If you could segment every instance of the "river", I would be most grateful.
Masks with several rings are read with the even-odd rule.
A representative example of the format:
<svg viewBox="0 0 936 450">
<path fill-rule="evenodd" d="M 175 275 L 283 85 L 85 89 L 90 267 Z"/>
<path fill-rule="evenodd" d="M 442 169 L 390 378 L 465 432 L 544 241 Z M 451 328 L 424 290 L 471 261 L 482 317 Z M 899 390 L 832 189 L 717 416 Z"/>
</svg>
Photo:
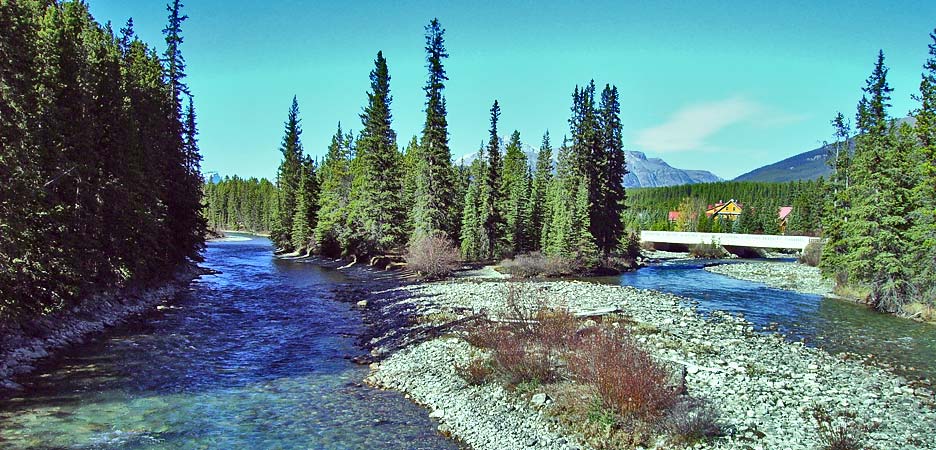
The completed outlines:
<svg viewBox="0 0 936 450">
<path fill-rule="evenodd" d="M 241 241 L 208 243 L 204 265 L 221 273 L 202 277 L 164 308 L 42 363 L 33 374 L 16 380 L 27 388 L 15 397 L 0 400 L 0 447 L 23 449 L 73 448 L 78 449 L 238 449 L 295 448 L 318 449 L 456 449 L 456 444 L 438 434 L 424 410 L 397 394 L 359 385 L 368 369 L 351 363 L 346 357 L 360 353 L 353 340 L 363 327 L 360 316 L 345 303 L 334 301 L 334 287 L 347 282 L 338 272 L 299 262 L 272 258 L 269 240 L 244 236 Z"/>
<path fill-rule="evenodd" d="M 664 262 L 616 277 L 602 278 L 597 281 L 657 290 L 689 298 L 697 302 L 697 309 L 704 313 L 719 310 L 736 314 L 741 313 L 758 328 L 775 328 L 792 340 L 802 340 L 808 344 L 820 347 L 834 354 L 845 352 L 857 354 L 893 367 L 894 371 L 911 379 L 936 381 L 936 326 L 875 312 L 864 306 L 832 298 L 771 288 L 763 284 L 736 279 L 702 270 L 706 264 L 725 263 L 725 261 L 693 260 L 675 260 Z"/>
</svg>

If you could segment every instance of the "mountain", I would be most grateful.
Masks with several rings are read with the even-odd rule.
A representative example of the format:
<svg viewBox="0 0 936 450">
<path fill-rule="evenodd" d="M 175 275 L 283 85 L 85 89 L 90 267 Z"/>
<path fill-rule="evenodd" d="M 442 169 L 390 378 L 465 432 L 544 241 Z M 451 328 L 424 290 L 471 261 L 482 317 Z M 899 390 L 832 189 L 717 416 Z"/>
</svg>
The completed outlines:
<svg viewBox="0 0 936 450">
<path fill-rule="evenodd" d="M 722 179 L 708 171 L 700 170 L 685 170 L 674 168 L 660 158 L 647 158 L 643 152 L 635 151 L 625 151 L 628 174 L 624 178 L 623 185 L 628 188 L 658 187 L 687 184 L 705 183 L 722 181 Z M 535 167 L 536 158 L 538 150 L 524 144 L 524 149 L 530 167 Z M 476 152 L 462 156 L 456 160 L 457 164 L 463 163 L 468 166 L 477 156 Z M 557 156 L 554 151 L 554 161 Z"/>
<path fill-rule="evenodd" d="M 686 170 L 675 168 L 659 158 L 647 158 L 643 152 L 635 151 L 625 151 L 626 156 L 627 168 L 630 172 L 624 177 L 624 185 L 629 188 L 652 187 L 658 187 L 689 184 L 705 183 L 722 181 L 722 179 L 708 171 L 700 170 Z"/>
<path fill-rule="evenodd" d="M 787 182 L 801 180 L 812 180 L 821 177 L 827 177 L 833 172 L 827 162 L 829 154 L 833 150 L 833 146 L 829 144 L 816 149 L 801 153 L 772 164 L 754 170 L 737 177 L 734 181 Z M 907 117 L 895 121 L 898 126 L 904 123 L 912 126 L 916 123 L 913 117 Z M 849 139 L 849 147 L 853 152 L 854 146 L 854 139 Z"/>
</svg>

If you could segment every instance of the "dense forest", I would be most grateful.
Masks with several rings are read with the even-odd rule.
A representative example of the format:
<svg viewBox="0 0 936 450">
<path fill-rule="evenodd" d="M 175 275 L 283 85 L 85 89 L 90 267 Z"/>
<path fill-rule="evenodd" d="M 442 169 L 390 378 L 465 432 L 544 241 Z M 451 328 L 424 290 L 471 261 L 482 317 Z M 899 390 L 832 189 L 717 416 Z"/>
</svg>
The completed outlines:
<svg viewBox="0 0 936 450">
<path fill-rule="evenodd" d="M 392 126 L 390 78 L 387 60 L 378 51 L 370 77 L 371 83 L 357 136 L 338 128 L 320 165 L 303 153 L 298 103 L 294 98 L 287 117 L 281 149 L 283 157 L 276 179 L 277 201 L 270 235 L 280 251 L 329 255 L 364 256 L 398 251 L 427 236 L 440 237 L 461 250 L 464 259 L 487 260 L 536 251 L 593 264 L 619 251 L 626 232 L 623 221 L 626 194 L 621 180 L 627 174 L 622 143 L 618 88 L 607 84 L 599 93 L 593 81 L 573 90 L 569 137 L 558 149 L 558 167 L 552 167 L 554 149 L 547 132 L 543 137 L 536 167 L 530 167 L 523 152 L 520 133 L 515 130 L 505 144 L 499 132 L 500 104 L 495 100 L 491 109 L 488 141 L 470 167 L 455 167 L 449 147 L 444 90 L 448 78 L 442 62 L 448 56 L 444 44 L 444 30 L 435 18 L 425 29 L 427 70 L 425 123 L 421 136 L 414 136 L 402 152 Z M 217 211 L 223 207 L 212 205 L 208 210 Z"/>
<path fill-rule="evenodd" d="M 164 31 L 166 48 L 162 56 L 135 35 L 132 19 L 118 32 L 94 21 L 83 1 L 0 0 L 0 149 L 0 264 L 0 325 L 9 320 L 34 317 L 67 308 L 99 291 L 165 279 L 187 260 L 198 258 L 203 244 L 204 222 L 200 213 L 202 185 L 195 115 L 191 94 L 185 83 L 185 62 L 181 53 L 183 16 L 178 0 L 168 5 L 169 19 Z"/>
<path fill-rule="evenodd" d="M 910 303 L 936 304 L 936 31 L 930 35 L 929 57 L 925 63 L 918 95 L 914 95 L 920 106 L 913 114 L 915 126 L 895 120 L 889 112 L 892 89 L 888 84 L 884 53 L 880 52 L 858 102 L 855 122 L 854 153 L 848 152 L 848 137 L 852 135 L 849 123 L 840 112 L 833 121 L 836 132 L 836 156 L 832 158 L 833 174 L 829 181 L 823 218 L 823 234 L 826 240 L 820 265 L 825 275 L 834 278 L 840 286 L 847 286 L 862 292 L 877 309 L 888 311 L 901 311 Z"/>
<path fill-rule="evenodd" d="M 275 185 L 267 179 L 258 179 L 254 178 L 244 179 L 235 176 L 227 177 L 216 183 L 206 183 L 204 188 L 205 204 L 204 213 L 209 229 L 219 231 L 223 230 L 242 231 L 257 233 L 267 233 L 271 230 L 276 211 L 277 194 Z"/>
</svg>

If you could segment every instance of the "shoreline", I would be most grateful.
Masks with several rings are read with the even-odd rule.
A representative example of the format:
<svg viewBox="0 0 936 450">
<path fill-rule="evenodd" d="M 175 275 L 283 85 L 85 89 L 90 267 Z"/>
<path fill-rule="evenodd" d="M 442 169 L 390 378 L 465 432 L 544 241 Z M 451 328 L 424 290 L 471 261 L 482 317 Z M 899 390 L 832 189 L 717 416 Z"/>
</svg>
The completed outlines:
<svg viewBox="0 0 936 450">
<path fill-rule="evenodd" d="M 191 281 L 211 272 L 191 262 L 177 270 L 173 276 L 153 287 L 130 287 L 91 296 L 79 305 L 52 315 L 28 321 L 28 327 L 10 324 L 6 329 L 0 329 L 0 343 L 3 350 L 0 354 L 0 397 L 23 388 L 14 379 L 35 370 L 34 364 L 74 345 L 78 345 L 115 326 L 126 322 L 159 306 L 187 288 Z"/>
<path fill-rule="evenodd" d="M 760 262 L 728 263 L 704 267 L 704 270 L 713 273 L 746 281 L 761 283 L 773 288 L 826 297 L 838 297 L 833 293 L 834 287 L 833 282 L 823 279 L 818 268 L 803 265 L 795 262 L 764 261 Z"/>
<path fill-rule="evenodd" d="M 719 312 L 706 319 L 691 308 L 689 300 L 660 292 L 582 282 L 558 281 L 537 281 L 523 283 L 548 293 L 548 298 L 557 305 L 580 311 L 614 307 L 654 332 L 639 336 L 639 343 L 661 360 L 680 362 L 687 367 L 687 388 L 692 396 L 706 399 L 722 412 L 721 421 L 730 434 L 707 443 L 704 448 L 776 448 L 807 449 L 816 447 L 818 435 L 807 408 L 821 405 L 855 414 L 857 424 L 874 424 L 875 430 L 868 433 L 867 440 L 881 448 L 936 448 L 936 439 L 926 424 L 936 423 L 936 399 L 932 392 L 890 372 L 850 359 L 850 355 L 833 356 L 823 350 L 785 341 L 782 336 L 757 334 L 749 321 Z M 533 403 L 531 393 L 519 394 L 491 384 L 470 387 L 456 372 L 455 367 L 484 352 L 467 344 L 461 333 L 465 321 L 483 311 L 496 315 L 503 304 L 507 281 L 460 278 L 430 283 L 404 281 L 398 272 L 394 284 L 361 282 L 346 293 L 364 315 L 369 331 L 358 340 L 369 354 L 357 362 L 371 364 L 366 382 L 375 387 L 399 391 L 424 408 L 439 424 L 438 430 L 475 449 L 528 448 L 589 448 L 578 438 L 549 415 L 549 404 Z M 766 361 L 786 361 L 782 368 Z M 893 442 L 908 442 L 905 447 L 894 446 Z"/>
</svg>

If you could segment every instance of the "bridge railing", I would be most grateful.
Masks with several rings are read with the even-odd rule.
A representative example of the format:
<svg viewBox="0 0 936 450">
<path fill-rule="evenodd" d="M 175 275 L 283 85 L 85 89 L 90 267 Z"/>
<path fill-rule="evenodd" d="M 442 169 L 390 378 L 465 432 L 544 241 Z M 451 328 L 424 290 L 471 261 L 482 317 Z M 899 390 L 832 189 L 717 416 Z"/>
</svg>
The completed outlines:
<svg viewBox="0 0 936 450">
<path fill-rule="evenodd" d="M 653 231 L 641 231 L 641 240 L 645 242 L 652 242 L 690 245 L 715 242 L 721 245 L 743 247 L 770 248 L 803 249 L 811 242 L 818 241 L 819 238 L 804 236 L 765 235 L 751 234 L 717 233 L 685 232 Z"/>
</svg>

